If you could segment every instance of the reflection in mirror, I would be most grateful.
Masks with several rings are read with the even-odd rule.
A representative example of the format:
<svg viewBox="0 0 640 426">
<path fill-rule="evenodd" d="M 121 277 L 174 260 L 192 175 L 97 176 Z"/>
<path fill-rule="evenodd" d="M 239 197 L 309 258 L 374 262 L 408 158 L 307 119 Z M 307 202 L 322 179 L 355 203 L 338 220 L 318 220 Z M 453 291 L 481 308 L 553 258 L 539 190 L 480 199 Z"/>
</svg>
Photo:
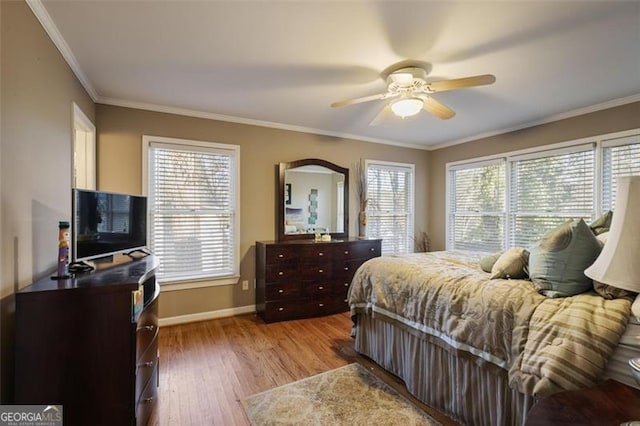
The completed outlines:
<svg viewBox="0 0 640 426">
<path fill-rule="evenodd" d="M 343 237 L 347 235 L 348 223 L 348 170 L 326 161 L 309 159 L 280 164 L 280 172 L 279 191 L 282 195 L 279 199 L 279 217 L 280 239 L 312 238 L 316 232 L 323 234 L 329 233 L 334 237 Z"/>
</svg>

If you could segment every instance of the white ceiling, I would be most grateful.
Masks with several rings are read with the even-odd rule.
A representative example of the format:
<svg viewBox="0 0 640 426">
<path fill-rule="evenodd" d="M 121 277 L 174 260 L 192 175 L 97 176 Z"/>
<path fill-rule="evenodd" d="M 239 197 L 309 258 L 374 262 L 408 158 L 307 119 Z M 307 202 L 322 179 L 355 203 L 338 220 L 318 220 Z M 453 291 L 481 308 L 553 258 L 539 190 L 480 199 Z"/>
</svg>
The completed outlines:
<svg viewBox="0 0 640 426">
<path fill-rule="evenodd" d="M 105 1 L 27 0 L 96 102 L 145 108 L 402 145 L 433 148 L 640 99 L 640 2 L 602 1 L 495 2 L 367 1 Z M 409 119 L 392 118 L 373 128 L 369 123 L 385 103 L 376 101 L 335 109 L 328 107 L 334 101 L 384 92 L 387 87 L 381 75 L 396 63 L 423 62 L 430 68 L 428 82 L 488 73 L 496 75 L 496 84 L 435 94 L 435 98 L 458 112 L 451 120 L 441 120 L 423 112 Z"/>
</svg>

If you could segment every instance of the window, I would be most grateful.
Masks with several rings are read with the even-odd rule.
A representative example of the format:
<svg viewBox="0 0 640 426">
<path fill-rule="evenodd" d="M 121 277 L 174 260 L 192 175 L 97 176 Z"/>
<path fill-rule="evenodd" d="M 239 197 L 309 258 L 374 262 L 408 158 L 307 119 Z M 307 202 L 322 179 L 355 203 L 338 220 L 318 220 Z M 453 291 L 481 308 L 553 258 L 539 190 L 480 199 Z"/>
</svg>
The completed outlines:
<svg viewBox="0 0 640 426">
<path fill-rule="evenodd" d="M 569 219 L 583 218 L 586 222 L 615 207 L 615 194 L 618 175 L 640 175 L 640 134 L 635 130 L 604 137 L 564 143 L 541 149 L 533 149 L 482 160 L 447 164 L 447 249 L 457 249 L 483 251 L 496 251 L 516 246 L 527 247 L 540 238 L 544 233 Z"/>
<path fill-rule="evenodd" d="M 502 247 L 505 236 L 505 161 L 491 161 L 484 163 L 455 167 L 450 170 L 449 182 L 450 188 L 449 209 L 450 215 L 449 222 L 451 226 L 449 238 L 451 245 L 457 249 L 483 251 L 498 251 Z"/>
<path fill-rule="evenodd" d="M 158 277 L 160 282 L 230 278 L 237 277 L 239 269 L 239 216 L 238 211 L 239 165 L 239 146 L 175 139 L 144 136 L 143 143 L 146 151 L 147 167 L 147 190 L 148 196 L 150 248 L 161 260 Z M 228 284 L 234 282 L 228 280 L 217 283 Z"/>
<path fill-rule="evenodd" d="M 602 190 L 602 206 L 601 210 L 605 212 L 614 208 L 617 185 L 617 176 L 640 175 L 640 136 L 633 136 L 631 137 L 614 139 L 603 142 Z"/>
<path fill-rule="evenodd" d="M 367 185 L 367 238 L 382 238 L 382 255 L 408 253 L 413 252 L 414 195 L 414 165 L 367 160 L 365 164 Z"/>
<path fill-rule="evenodd" d="M 584 146 L 548 151 L 510 158 L 510 227 L 508 247 L 526 247 L 533 243 L 547 231 L 554 228 L 569 219 L 584 218 L 587 222 L 595 213 L 595 153 L 594 146 L 590 144 Z"/>
</svg>

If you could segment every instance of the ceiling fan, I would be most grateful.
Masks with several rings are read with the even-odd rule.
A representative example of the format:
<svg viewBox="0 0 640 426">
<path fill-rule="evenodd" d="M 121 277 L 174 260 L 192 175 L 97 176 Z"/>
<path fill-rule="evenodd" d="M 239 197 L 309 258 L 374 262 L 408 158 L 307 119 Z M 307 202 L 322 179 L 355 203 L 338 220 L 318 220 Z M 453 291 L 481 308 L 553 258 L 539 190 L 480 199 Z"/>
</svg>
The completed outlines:
<svg viewBox="0 0 640 426">
<path fill-rule="evenodd" d="M 387 92 L 354 99 L 340 101 L 330 104 L 334 108 L 372 101 L 393 99 L 376 116 L 369 125 L 376 125 L 391 114 L 404 118 L 418 114 L 422 109 L 442 119 L 448 119 L 455 116 L 455 112 L 429 95 L 434 93 L 495 83 L 495 76 L 490 74 L 480 75 L 463 78 L 430 82 L 426 81 L 427 72 L 423 69 L 418 67 L 404 67 L 389 74 L 386 80 L 387 84 Z"/>
</svg>

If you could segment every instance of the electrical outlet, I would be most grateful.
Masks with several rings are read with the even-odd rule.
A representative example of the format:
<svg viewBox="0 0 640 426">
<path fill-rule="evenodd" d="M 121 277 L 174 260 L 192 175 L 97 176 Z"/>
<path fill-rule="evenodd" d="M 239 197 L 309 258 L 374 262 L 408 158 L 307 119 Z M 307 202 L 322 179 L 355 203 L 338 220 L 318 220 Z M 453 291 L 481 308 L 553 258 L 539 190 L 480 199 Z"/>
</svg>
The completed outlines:
<svg viewBox="0 0 640 426">
<path fill-rule="evenodd" d="M 242 290 L 247 290 L 249 289 L 248 280 L 243 280 L 242 283 Z"/>
</svg>

